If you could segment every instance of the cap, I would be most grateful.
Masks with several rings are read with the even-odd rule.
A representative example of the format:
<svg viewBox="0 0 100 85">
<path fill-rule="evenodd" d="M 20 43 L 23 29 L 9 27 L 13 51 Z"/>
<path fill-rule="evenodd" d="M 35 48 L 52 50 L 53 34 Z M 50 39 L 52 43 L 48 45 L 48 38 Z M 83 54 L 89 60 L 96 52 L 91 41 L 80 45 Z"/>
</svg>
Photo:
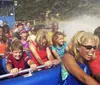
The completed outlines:
<svg viewBox="0 0 100 85">
<path fill-rule="evenodd" d="M 23 29 L 20 31 L 20 34 L 27 32 L 29 32 L 27 30 Z"/>
</svg>

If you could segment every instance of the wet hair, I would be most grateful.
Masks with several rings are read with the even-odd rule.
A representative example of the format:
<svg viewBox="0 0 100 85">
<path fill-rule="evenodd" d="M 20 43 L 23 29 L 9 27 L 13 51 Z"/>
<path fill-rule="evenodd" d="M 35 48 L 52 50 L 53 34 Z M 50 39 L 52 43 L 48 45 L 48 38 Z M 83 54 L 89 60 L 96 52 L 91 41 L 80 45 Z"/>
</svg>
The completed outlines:
<svg viewBox="0 0 100 85">
<path fill-rule="evenodd" d="M 78 60 L 80 63 L 81 60 L 81 56 L 80 58 L 81 54 L 79 52 L 79 50 L 77 48 L 81 47 L 80 46 L 85 44 L 88 40 L 92 40 L 96 45 L 97 46 L 98 46 L 99 38 L 92 33 L 83 31 L 80 31 L 76 33 L 72 38 L 70 43 L 71 45 L 71 49 L 70 47 L 69 52 L 73 54 L 77 62 Z"/>
<path fill-rule="evenodd" d="M 66 36 L 61 32 L 57 32 L 53 34 L 52 39 L 53 45 L 56 46 L 57 40 L 61 34 L 64 38 Z"/>
</svg>

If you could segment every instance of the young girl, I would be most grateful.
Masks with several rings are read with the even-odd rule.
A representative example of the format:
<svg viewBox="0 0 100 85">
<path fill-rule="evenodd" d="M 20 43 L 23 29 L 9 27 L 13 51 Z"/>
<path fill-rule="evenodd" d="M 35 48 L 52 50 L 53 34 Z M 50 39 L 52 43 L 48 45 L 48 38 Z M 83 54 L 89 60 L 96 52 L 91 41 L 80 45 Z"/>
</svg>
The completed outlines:
<svg viewBox="0 0 100 85">
<path fill-rule="evenodd" d="M 90 76 L 90 72 L 88 66 L 87 66 L 89 62 L 95 58 L 95 50 L 97 46 L 99 40 L 98 37 L 97 37 L 91 33 L 90 32 L 80 31 L 78 33 L 77 32 L 73 38 L 72 37 L 71 43 L 71 47 L 65 54 L 62 60 L 62 79 L 63 81 L 61 85 L 100 85 Z"/>
<path fill-rule="evenodd" d="M 68 47 L 66 46 L 68 46 L 66 42 L 64 40 L 64 34 L 61 32 L 57 32 L 53 35 L 52 39 L 53 45 L 52 44 L 51 49 L 53 54 L 56 58 L 56 60 L 57 58 L 60 62 L 61 60 L 64 55 L 65 51 L 67 51 Z"/>
<path fill-rule="evenodd" d="M 20 35 L 21 39 L 20 42 L 21 42 L 23 46 L 23 50 L 26 51 L 28 51 L 28 40 L 27 42 L 28 35 L 28 31 L 27 31 L 23 29 L 20 31 Z"/>
<path fill-rule="evenodd" d="M 50 39 L 48 33 L 49 32 L 45 29 L 42 29 L 38 31 L 36 35 L 35 41 L 30 41 L 29 43 L 29 47 L 31 52 L 32 58 L 37 65 L 37 66 L 40 65 L 45 65 L 49 67 L 51 67 L 54 62 L 55 65 L 59 63 L 58 62 L 57 60 L 54 60 L 49 47 Z"/>
</svg>

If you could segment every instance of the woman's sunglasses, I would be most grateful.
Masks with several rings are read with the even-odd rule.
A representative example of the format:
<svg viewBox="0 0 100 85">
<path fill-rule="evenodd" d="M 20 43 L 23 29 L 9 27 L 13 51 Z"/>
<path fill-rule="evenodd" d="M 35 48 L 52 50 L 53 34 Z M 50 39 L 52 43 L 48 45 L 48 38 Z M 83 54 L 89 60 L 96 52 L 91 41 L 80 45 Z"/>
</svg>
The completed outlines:
<svg viewBox="0 0 100 85">
<path fill-rule="evenodd" d="M 97 46 L 85 45 L 81 45 L 84 47 L 89 50 L 91 50 L 93 48 L 95 51 L 96 47 Z"/>
</svg>

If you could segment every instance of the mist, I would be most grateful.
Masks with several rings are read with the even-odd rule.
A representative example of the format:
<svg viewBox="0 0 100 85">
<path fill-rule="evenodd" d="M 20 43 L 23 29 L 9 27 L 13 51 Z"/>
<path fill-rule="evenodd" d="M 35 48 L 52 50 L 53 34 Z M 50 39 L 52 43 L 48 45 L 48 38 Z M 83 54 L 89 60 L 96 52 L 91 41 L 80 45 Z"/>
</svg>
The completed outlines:
<svg viewBox="0 0 100 85">
<path fill-rule="evenodd" d="M 65 21 L 61 21 L 59 22 L 59 27 L 60 29 L 59 30 L 62 31 L 66 35 L 67 42 L 70 42 L 71 39 L 74 34 L 78 31 L 80 31 L 80 30 L 84 30 L 84 31 L 92 32 L 93 33 L 95 29 L 99 26 L 100 26 L 100 9 L 99 8 L 100 8 L 100 1 L 99 0 L 84 0 L 88 2 L 83 6 L 82 4 L 80 6 L 83 6 L 84 9 L 86 10 L 76 10 L 71 12 L 71 13 L 73 13 L 73 16 L 72 17 L 70 17 L 68 19 L 66 18 L 66 20 Z M 86 8 L 84 6 L 86 6 Z M 82 8 L 82 7 L 81 7 Z"/>
</svg>

